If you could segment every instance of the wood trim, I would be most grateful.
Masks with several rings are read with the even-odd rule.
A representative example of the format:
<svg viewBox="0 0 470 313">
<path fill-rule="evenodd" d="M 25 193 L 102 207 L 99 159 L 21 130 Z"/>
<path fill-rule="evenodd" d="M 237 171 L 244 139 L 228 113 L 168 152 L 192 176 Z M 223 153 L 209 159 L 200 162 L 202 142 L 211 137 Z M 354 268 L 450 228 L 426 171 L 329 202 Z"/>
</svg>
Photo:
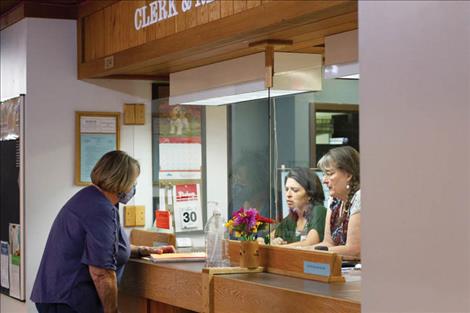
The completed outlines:
<svg viewBox="0 0 470 313">
<path fill-rule="evenodd" d="M 25 18 L 30 17 L 40 18 L 59 19 L 77 19 L 77 9 L 75 5 L 69 5 L 57 3 L 42 3 L 38 1 L 23 1 L 11 9 L 6 13 L 0 17 L 0 31 L 11 25 Z"/>
<path fill-rule="evenodd" d="M 131 261 L 126 264 L 126 269 L 119 287 L 119 291 L 130 295 L 145 298 L 153 301 L 162 302 L 177 307 L 198 312 L 203 312 L 203 299 L 202 274 L 201 267 L 198 272 L 190 270 L 184 270 L 184 268 L 191 267 L 191 263 L 181 263 L 175 266 L 175 263 L 161 264 L 152 264 L 145 261 Z"/>
<path fill-rule="evenodd" d="M 85 17 L 105 8 L 119 1 L 120 0 L 89 0 L 80 4 L 78 10 L 78 19 Z"/>
<path fill-rule="evenodd" d="M 357 104 L 346 104 L 326 103 L 314 103 L 314 112 L 328 111 L 329 112 L 336 112 L 336 111 L 340 112 L 344 111 L 357 112 L 359 111 L 359 105 Z"/>
<path fill-rule="evenodd" d="M 161 83 L 169 83 L 169 76 L 167 75 L 160 75 L 162 76 L 156 75 L 132 75 L 122 74 L 118 74 L 116 75 L 112 75 L 105 77 L 108 79 L 113 79 L 134 80 L 146 80 Z"/>
<path fill-rule="evenodd" d="M 11 9 L 6 13 L 4 15 L 0 16 L 0 31 L 15 23 L 19 21 L 25 17 L 24 10 L 24 3 L 19 3 L 19 4 Z"/>
<path fill-rule="evenodd" d="M 345 281 L 341 271 L 342 257 L 338 254 L 326 251 L 312 251 L 283 247 L 279 247 L 267 245 L 259 245 L 260 261 L 260 266 L 264 267 L 267 272 L 272 273 L 330 283 L 343 282 Z M 304 273 L 304 269 L 305 261 L 328 264 L 330 268 L 330 276 L 315 275 Z M 239 264 L 240 254 L 240 241 L 229 240 L 229 250 L 230 260 L 232 264 Z"/>
<path fill-rule="evenodd" d="M 249 312 L 253 313 L 274 312 L 321 313 L 327 312 L 336 313 L 344 312 L 357 313 L 361 313 L 361 304 L 347 299 L 336 298 L 314 294 L 295 291 L 288 288 L 267 285 L 255 282 L 256 281 L 234 279 L 228 276 L 217 276 L 213 278 L 214 298 L 214 311 L 220 313 L 229 313 L 234 312 L 234 308 L 239 312 Z"/>
<path fill-rule="evenodd" d="M 179 32 L 173 35 L 154 40 L 138 46 L 114 53 L 114 67 L 106 71 L 104 69 L 104 58 L 100 58 L 81 64 L 78 75 L 80 79 L 99 77 L 105 77 L 109 75 L 128 73 L 135 69 L 179 59 L 182 57 L 216 49 L 228 44 L 245 43 L 266 34 L 271 33 L 275 30 L 287 29 L 344 14 L 357 11 L 357 3 L 353 1 L 298 1 L 294 4 L 290 1 L 268 1 L 259 6 L 231 16 L 200 25 L 191 30 Z M 220 14 L 223 16 L 223 2 Z M 173 72 L 170 67 L 166 72 Z"/>
</svg>

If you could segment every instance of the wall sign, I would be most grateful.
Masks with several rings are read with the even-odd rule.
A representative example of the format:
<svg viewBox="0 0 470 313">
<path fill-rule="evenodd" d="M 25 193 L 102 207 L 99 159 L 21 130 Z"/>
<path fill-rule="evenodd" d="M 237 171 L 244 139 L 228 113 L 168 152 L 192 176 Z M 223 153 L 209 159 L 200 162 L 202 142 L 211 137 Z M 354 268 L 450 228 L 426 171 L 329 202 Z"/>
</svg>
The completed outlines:
<svg viewBox="0 0 470 313">
<path fill-rule="evenodd" d="M 193 7 L 193 0 L 184 0 L 177 2 L 181 5 L 178 7 L 176 0 L 157 0 L 135 10 L 134 19 L 134 24 L 136 31 L 151 25 L 175 16 L 179 14 L 178 10 L 184 13 L 190 11 Z M 196 0 L 194 6 L 196 8 L 213 2 L 216 0 Z"/>
<path fill-rule="evenodd" d="M 90 175 L 93 168 L 97 161 L 107 152 L 119 149 L 119 130 L 120 112 L 76 112 L 76 152 L 75 185 L 86 185 L 91 183 Z"/>
</svg>

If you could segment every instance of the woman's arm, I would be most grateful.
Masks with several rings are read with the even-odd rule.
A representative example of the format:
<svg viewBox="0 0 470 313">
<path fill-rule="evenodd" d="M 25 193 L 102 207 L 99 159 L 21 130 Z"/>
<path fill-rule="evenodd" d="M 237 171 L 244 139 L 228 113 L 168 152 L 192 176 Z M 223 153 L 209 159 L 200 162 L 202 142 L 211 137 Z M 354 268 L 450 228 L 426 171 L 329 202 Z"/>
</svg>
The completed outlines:
<svg viewBox="0 0 470 313">
<path fill-rule="evenodd" d="M 118 307 L 117 294 L 118 296 L 117 280 L 115 271 L 113 270 L 101 268 L 89 265 L 89 272 L 93 281 L 104 310 L 104 313 L 118 313 Z"/>
<path fill-rule="evenodd" d="M 148 256 L 151 254 L 176 253 L 175 247 L 171 245 L 157 247 L 141 246 L 131 245 L 131 257 L 135 258 Z"/>
<path fill-rule="evenodd" d="M 320 242 L 320 237 L 316 229 L 311 229 L 308 233 L 306 239 L 302 241 L 295 242 L 285 245 L 286 247 L 293 246 L 310 246 L 316 244 Z"/>
<path fill-rule="evenodd" d="M 348 227 L 346 245 L 333 246 L 328 250 L 331 251 L 336 252 L 342 255 L 356 258 L 360 258 L 360 212 L 351 216 L 350 217 Z"/>
<path fill-rule="evenodd" d="M 331 214 L 331 210 L 328 210 L 325 220 L 325 228 L 324 237 L 323 241 L 319 243 L 314 245 L 313 248 L 317 246 L 322 246 L 333 247 L 334 245 L 334 243 L 331 237 L 330 224 Z"/>
</svg>

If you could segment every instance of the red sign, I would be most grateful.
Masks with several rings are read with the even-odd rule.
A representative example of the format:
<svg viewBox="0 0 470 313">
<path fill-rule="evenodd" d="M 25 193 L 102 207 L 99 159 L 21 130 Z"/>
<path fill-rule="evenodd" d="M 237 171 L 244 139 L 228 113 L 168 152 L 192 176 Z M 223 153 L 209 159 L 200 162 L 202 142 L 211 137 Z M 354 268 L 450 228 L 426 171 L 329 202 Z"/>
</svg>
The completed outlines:
<svg viewBox="0 0 470 313">
<path fill-rule="evenodd" d="M 155 210 L 156 223 L 157 228 L 170 229 L 170 212 L 168 211 L 162 211 L 157 210 L 156 212 Z"/>
</svg>

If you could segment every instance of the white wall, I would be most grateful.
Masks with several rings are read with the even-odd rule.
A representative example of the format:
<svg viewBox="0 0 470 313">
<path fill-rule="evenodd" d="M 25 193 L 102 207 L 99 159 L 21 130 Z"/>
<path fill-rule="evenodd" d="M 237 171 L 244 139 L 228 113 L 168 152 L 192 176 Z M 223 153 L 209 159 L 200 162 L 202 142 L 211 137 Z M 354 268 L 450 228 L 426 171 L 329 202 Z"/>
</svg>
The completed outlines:
<svg viewBox="0 0 470 313">
<path fill-rule="evenodd" d="M 26 43 L 27 39 L 26 30 L 26 21 L 22 20 L 4 29 L 0 33 L 0 79 L 1 83 L 0 90 L 0 100 L 2 101 L 16 97 L 20 94 L 26 93 Z"/>
<path fill-rule="evenodd" d="M 150 83 L 135 81 L 78 81 L 76 66 L 76 22 L 63 20 L 27 19 L 27 84 L 26 107 L 26 202 L 25 206 L 26 250 L 26 296 L 29 298 L 34 280 L 50 227 L 56 215 L 66 200 L 81 188 L 73 185 L 74 171 L 74 111 L 122 111 L 124 103 L 146 103 L 146 124 L 142 126 L 121 126 L 121 148 L 140 161 L 142 170 L 134 203 L 146 205 L 147 211 L 147 223 L 150 227 L 152 201 L 150 108 L 151 90 Z M 33 304 L 28 300 L 28 312 L 34 312 Z"/>
<path fill-rule="evenodd" d="M 359 6 L 359 40 L 361 67 L 360 96 L 361 110 L 360 129 L 363 202 L 362 227 L 362 253 L 363 259 L 362 312 L 470 312 L 470 193 L 470 75 L 470 2 L 430 1 L 360 1 Z"/>
</svg>

